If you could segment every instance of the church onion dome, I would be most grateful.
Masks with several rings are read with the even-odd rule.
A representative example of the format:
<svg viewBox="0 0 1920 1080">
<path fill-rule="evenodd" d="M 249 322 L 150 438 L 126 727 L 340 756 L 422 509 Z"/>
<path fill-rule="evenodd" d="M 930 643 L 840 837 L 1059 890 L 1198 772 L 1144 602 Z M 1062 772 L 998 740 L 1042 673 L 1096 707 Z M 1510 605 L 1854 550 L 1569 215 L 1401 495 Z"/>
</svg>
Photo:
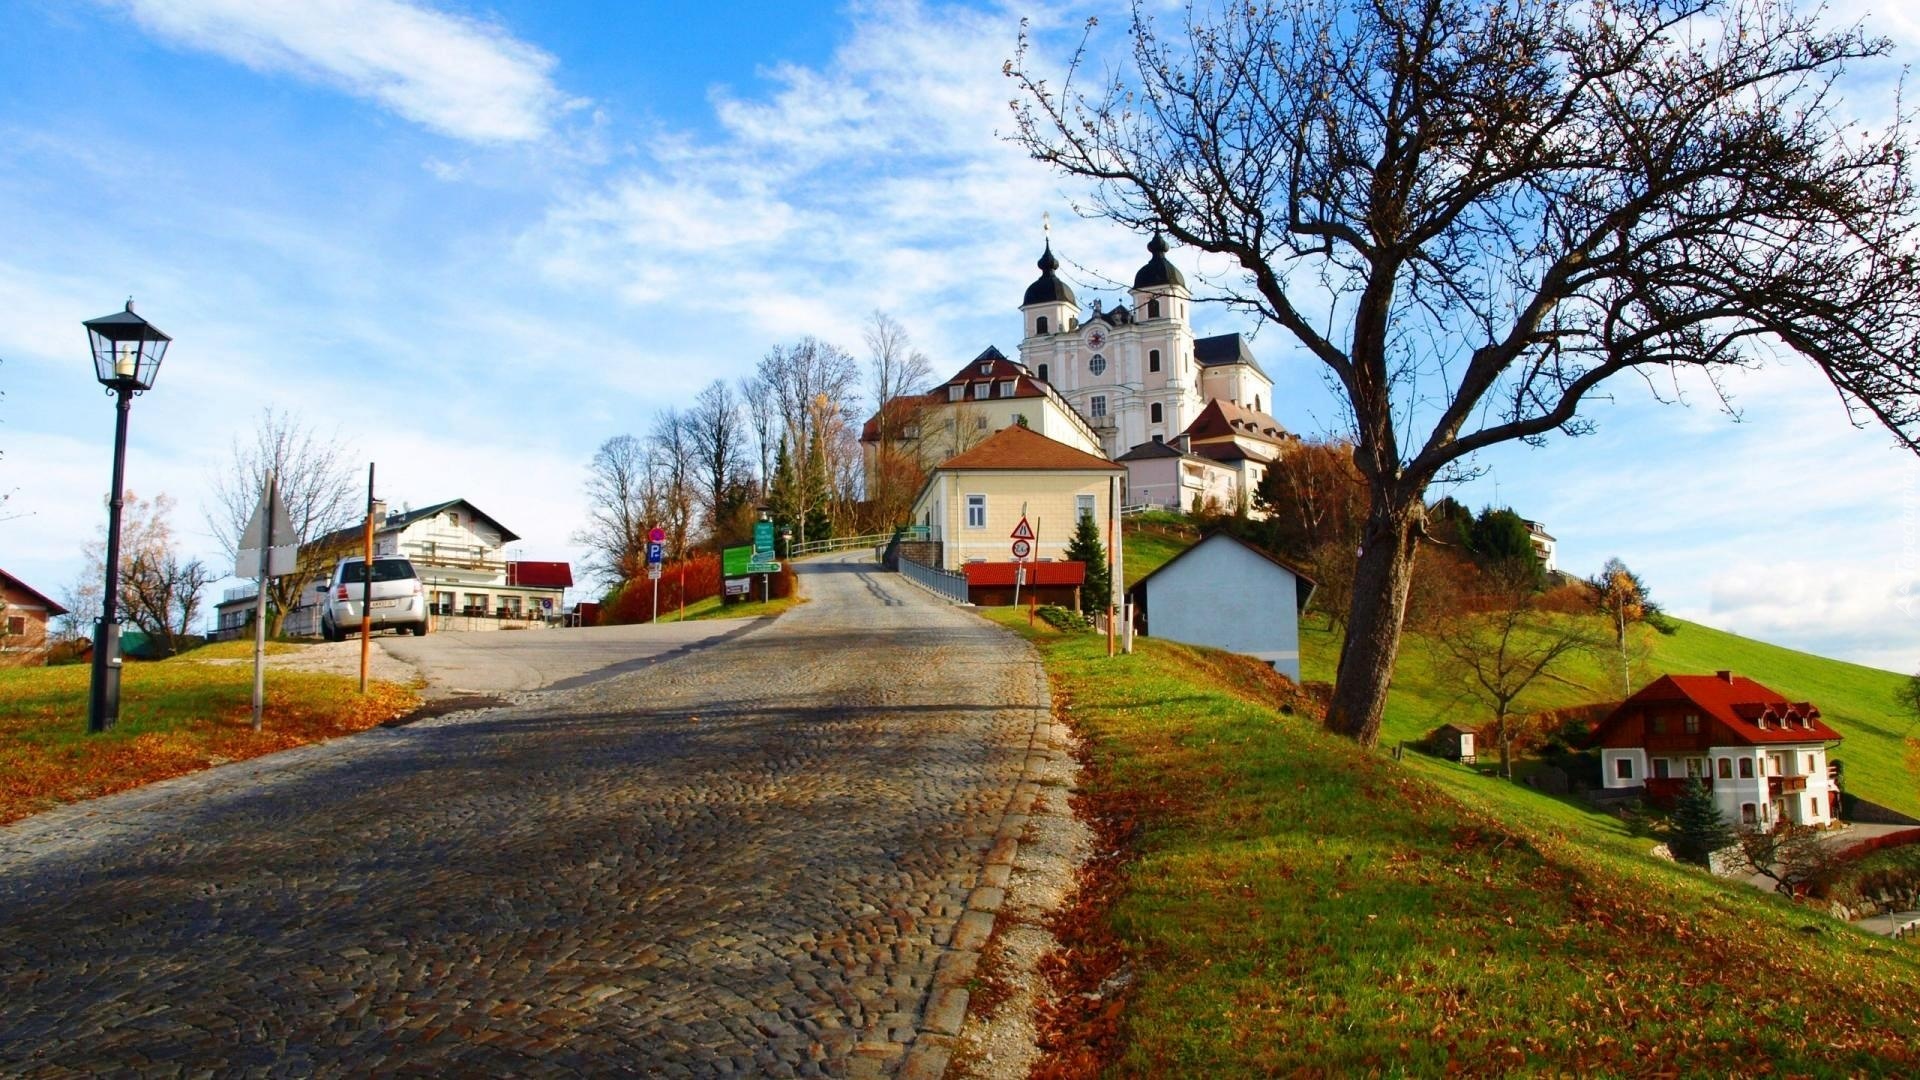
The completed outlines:
<svg viewBox="0 0 1920 1080">
<path fill-rule="evenodd" d="M 1186 283 L 1181 272 L 1167 260 L 1166 256 L 1169 246 L 1157 229 L 1147 247 L 1153 257 L 1137 273 L 1132 287 L 1137 290 L 1159 287 L 1173 287 L 1186 288 Z"/>
<path fill-rule="evenodd" d="M 1022 306 L 1038 304 L 1061 303 L 1077 306 L 1075 295 L 1070 287 L 1054 274 L 1060 264 L 1052 252 L 1049 240 L 1042 256 L 1037 263 L 1042 275 L 1026 291 Z"/>
</svg>

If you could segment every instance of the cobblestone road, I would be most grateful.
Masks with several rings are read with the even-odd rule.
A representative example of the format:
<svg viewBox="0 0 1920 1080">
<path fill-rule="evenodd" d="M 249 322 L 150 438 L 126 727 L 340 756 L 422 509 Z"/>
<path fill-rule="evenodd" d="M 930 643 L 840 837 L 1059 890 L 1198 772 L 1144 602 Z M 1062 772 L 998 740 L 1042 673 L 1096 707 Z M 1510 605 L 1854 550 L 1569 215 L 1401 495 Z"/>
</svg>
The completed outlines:
<svg viewBox="0 0 1920 1080">
<path fill-rule="evenodd" d="M 756 631 L 625 677 L 526 697 L 520 705 L 378 732 L 55 813 L 0 831 L 0 1073 L 447 1074 L 856 1075 L 937 1072 L 966 999 L 959 987 L 998 902 L 1031 734 L 1045 718 L 1045 682 L 1025 644 L 889 575 L 848 562 L 807 567 L 808 603 Z"/>
</svg>

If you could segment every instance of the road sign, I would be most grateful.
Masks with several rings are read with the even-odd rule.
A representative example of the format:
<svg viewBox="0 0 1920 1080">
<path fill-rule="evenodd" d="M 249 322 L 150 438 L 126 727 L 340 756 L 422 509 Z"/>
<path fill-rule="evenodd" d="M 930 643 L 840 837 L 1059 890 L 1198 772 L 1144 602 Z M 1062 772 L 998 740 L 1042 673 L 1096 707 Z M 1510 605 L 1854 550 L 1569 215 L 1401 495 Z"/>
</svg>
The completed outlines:
<svg viewBox="0 0 1920 1080">
<path fill-rule="evenodd" d="M 234 576 L 242 578 L 262 577 L 261 552 L 264 545 L 272 544 L 266 567 L 266 576 L 284 576 L 295 572 L 298 549 L 288 511 L 277 489 L 264 492 L 248 523 L 238 546 Z M 271 504 L 271 534 L 268 529 L 269 500 Z"/>
<path fill-rule="evenodd" d="M 741 545 L 723 549 L 723 574 L 727 577 L 739 577 L 750 573 L 748 566 L 752 560 L 753 550 L 750 545 Z"/>
<path fill-rule="evenodd" d="M 1026 539 L 1015 539 L 1011 546 L 1012 555 L 1016 559 L 1025 559 L 1032 553 L 1032 546 L 1030 541 Z"/>
<path fill-rule="evenodd" d="M 750 595 L 751 581 L 749 577 L 725 578 L 725 595 L 730 596 L 743 596 Z"/>
<path fill-rule="evenodd" d="M 647 561 L 652 566 L 657 566 L 663 561 L 664 551 L 664 545 L 660 542 L 649 542 L 647 553 Z"/>
<path fill-rule="evenodd" d="M 752 560 L 757 563 L 771 563 L 775 559 L 774 538 L 774 524 L 770 521 L 758 521 L 754 527 Z"/>
<path fill-rule="evenodd" d="M 648 566 L 648 579 L 658 581 L 662 576 L 662 569 L 659 564 L 655 563 Z"/>
<path fill-rule="evenodd" d="M 751 574 L 769 574 L 781 572 L 782 563 L 773 561 L 762 562 L 757 560 L 749 563 L 746 571 Z"/>
<path fill-rule="evenodd" d="M 1030 541 L 1034 538 L 1034 533 L 1026 517 L 1023 516 L 1011 535 L 1011 539 Z"/>
<path fill-rule="evenodd" d="M 663 543 L 665 538 L 665 532 L 663 528 L 657 526 L 651 528 L 648 535 L 649 542 L 655 544 Z"/>
</svg>

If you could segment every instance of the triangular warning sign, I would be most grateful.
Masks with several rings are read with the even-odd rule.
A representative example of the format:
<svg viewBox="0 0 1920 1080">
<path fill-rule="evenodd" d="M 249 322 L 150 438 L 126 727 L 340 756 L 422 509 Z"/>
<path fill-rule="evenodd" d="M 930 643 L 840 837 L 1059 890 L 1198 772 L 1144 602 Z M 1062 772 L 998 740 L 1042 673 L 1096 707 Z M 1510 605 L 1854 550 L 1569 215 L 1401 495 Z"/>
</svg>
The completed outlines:
<svg viewBox="0 0 1920 1080">
<path fill-rule="evenodd" d="M 1021 540 L 1030 540 L 1034 538 L 1034 533 L 1027 519 L 1023 517 L 1010 535 L 1012 539 Z"/>
</svg>

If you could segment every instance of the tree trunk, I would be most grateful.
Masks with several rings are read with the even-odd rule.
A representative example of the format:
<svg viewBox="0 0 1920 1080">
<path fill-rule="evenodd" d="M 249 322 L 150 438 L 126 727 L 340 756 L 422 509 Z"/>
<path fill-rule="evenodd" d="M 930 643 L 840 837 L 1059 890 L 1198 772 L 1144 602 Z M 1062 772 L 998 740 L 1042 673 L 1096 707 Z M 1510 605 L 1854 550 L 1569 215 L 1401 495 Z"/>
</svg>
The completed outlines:
<svg viewBox="0 0 1920 1080">
<path fill-rule="evenodd" d="M 1376 742 L 1396 658 L 1412 577 L 1416 539 L 1415 528 L 1419 494 L 1410 497 L 1375 488 L 1362 550 L 1355 564 L 1352 602 L 1326 726 L 1369 747 Z"/>
</svg>

